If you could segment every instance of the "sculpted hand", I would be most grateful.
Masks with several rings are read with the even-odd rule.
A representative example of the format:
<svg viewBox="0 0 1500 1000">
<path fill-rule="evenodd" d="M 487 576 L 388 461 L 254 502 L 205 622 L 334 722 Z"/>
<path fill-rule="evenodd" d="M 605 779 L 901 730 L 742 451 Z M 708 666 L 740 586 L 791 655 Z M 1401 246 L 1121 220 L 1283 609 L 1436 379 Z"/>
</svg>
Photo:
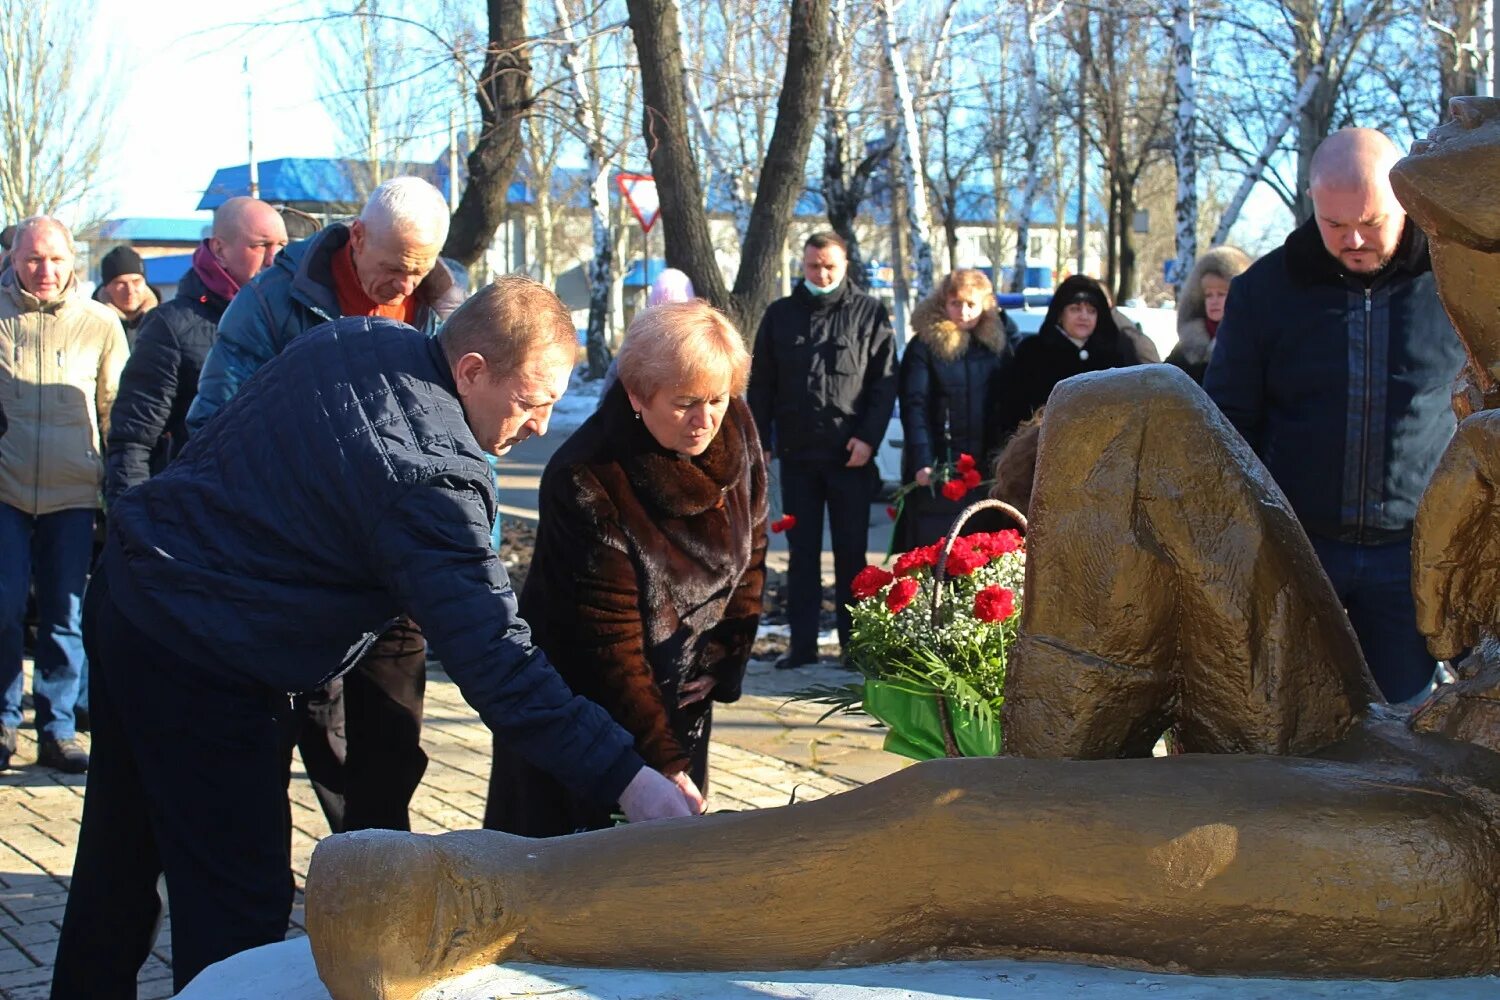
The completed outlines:
<svg viewBox="0 0 1500 1000">
<path fill-rule="evenodd" d="M 711 692 L 716 682 L 716 678 L 711 675 L 706 675 L 687 682 L 681 686 L 680 691 L 679 707 L 685 707 L 705 699 Z"/>
<path fill-rule="evenodd" d="M 914 480 L 919 486 L 926 487 L 930 485 L 932 480 L 932 468 L 928 466 L 915 471 Z"/>
<path fill-rule="evenodd" d="M 1413 587 L 1419 631 L 1427 636 L 1429 651 L 1438 659 L 1449 659 L 1476 643 L 1478 629 L 1500 627 L 1500 506 L 1495 491 L 1500 482 L 1500 410 L 1486 410 L 1465 418 L 1442 456 L 1415 518 L 1413 541 Z"/>
<path fill-rule="evenodd" d="M 689 778 L 686 785 L 693 789 L 694 797 L 690 797 L 678 781 L 666 777 L 651 767 L 642 767 L 620 795 L 619 803 L 628 820 L 633 823 L 657 819 L 691 816 L 702 812 L 703 800 Z"/>
<path fill-rule="evenodd" d="M 865 466 L 872 457 L 873 451 L 872 446 L 857 438 L 850 438 L 846 445 L 846 449 L 850 456 L 845 467 L 855 468 Z"/>
</svg>

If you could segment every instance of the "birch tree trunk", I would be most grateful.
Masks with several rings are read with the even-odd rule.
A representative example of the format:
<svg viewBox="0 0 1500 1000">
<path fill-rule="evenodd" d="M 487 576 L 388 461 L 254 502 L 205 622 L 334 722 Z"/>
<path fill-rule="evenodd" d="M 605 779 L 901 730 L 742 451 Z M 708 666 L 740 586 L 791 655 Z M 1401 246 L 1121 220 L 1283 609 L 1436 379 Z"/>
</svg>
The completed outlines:
<svg viewBox="0 0 1500 1000">
<path fill-rule="evenodd" d="M 1025 47 L 1023 70 L 1025 105 L 1022 141 L 1026 168 L 1017 206 L 1017 245 L 1010 288 L 1011 292 L 1021 292 L 1025 289 L 1028 261 L 1031 217 L 1040 180 L 1039 148 L 1041 135 L 1042 95 L 1039 81 L 1040 69 L 1039 35 L 1043 20 L 1036 7 L 1038 0 L 1023 0 Z"/>
<path fill-rule="evenodd" d="M 919 299 L 929 294 L 935 282 L 930 229 L 927 217 L 927 197 L 915 108 L 904 58 L 898 48 L 890 0 L 879 0 L 877 8 L 880 16 L 887 59 L 891 69 L 898 119 L 898 139 L 907 194 L 906 217 L 917 281 L 916 289 Z"/>
<path fill-rule="evenodd" d="M 1175 0 L 1174 21 L 1174 73 L 1176 108 L 1175 147 L 1177 182 L 1176 219 L 1176 264 L 1172 284 L 1180 291 L 1198 255 L 1197 244 L 1198 205 L 1197 194 L 1196 101 L 1196 54 L 1195 50 L 1196 20 L 1195 0 Z"/>
<path fill-rule="evenodd" d="M 855 162 L 856 153 L 852 146 L 847 105 L 850 95 L 850 54 L 847 33 L 847 0 L 834 0 L 832 7 L 831 49 L 824 105 L 823 147 L 824 153 L 821 189 L 830 226 L 848 245 L 849 279 L 861 290 L 868 290 L 869 278 L 855 223 L 876 169 L 887 160 L 892 148 L 891 143 L 883 142 L 865 151 L 865 155 Z"/>
<path fill-rule="evenodd" d="M 583 56 L 565 0 L 554 0 L 558 24 L 565 43 L 563 57 L 569 73 L 574 99 L 574 115 L 580 137 L 584 140 L 586 167 L 591 179 L 588 191 L 593 242 L 593 255 L 588 269 L 590 296 L 586 338 L 589 378 L 601 378 L 606 373 L 611 357 L 606 335 L 613 271 L 614 247 L 609 221 L 609 161 L 601 128 L 601 119 L 585 73 Z"/>
</svg>

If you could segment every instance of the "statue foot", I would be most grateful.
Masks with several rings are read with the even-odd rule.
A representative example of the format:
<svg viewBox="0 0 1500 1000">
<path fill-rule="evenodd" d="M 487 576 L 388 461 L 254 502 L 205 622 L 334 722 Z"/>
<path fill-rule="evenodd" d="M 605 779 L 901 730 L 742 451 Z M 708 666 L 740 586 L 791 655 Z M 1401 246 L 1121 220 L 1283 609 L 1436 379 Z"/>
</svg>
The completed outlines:
<svg viewBox="0 0 1500 1000">
<path fill-rule="evenodd" d="M 502 958 L 516 938 L 518 923 L 506 898 L 517 868 L 509 861 L 521 839 L 489 831 L 467 831 L 434 837 L 389 831 L 361 831 L 327 838 L 316 847 L 308 872 L 306 924 L 317 969 L 334 1000 L 408 1000 L 442 979 Z"/>
</svg>

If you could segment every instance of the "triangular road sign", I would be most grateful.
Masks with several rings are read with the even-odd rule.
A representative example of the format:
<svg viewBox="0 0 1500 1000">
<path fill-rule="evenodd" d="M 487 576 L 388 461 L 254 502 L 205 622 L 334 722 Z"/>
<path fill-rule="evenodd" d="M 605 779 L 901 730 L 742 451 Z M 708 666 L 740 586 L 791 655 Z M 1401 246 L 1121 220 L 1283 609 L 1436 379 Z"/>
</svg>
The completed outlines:
<svg viewBox="0 0 1500 1000">
<path fill-rule="evenodd" d="M 649 233 L 659 215 L 660 205 L 656 182 L 652 175 L 622 174 L 617 175 L 617 184 L 624 198 L 645 232 Z"/>
</svg>

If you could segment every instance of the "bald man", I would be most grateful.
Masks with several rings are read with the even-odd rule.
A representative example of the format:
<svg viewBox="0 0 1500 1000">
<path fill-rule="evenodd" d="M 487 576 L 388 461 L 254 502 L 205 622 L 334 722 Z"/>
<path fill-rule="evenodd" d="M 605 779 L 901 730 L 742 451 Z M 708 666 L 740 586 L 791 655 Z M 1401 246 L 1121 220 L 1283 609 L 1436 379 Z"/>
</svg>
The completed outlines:
<svg viewBox="0 0 1500 1000">
<path fill-rule="evenodd" d="M 192 266 L 179 284 L 176 297 L 151 313 L 141 327 L 133 353 L 125 367 L 110 423 L 105 494 L 108 503 L 161 470 L 187 441 L 186 415 L 197 391 L 200 372 L 216 336 L 217 324 L 240 288 L 269 265 L 288 241 L 282 217 L 266 202 L 247 197 L 234 197 L 215 211 L 211 235 L 203 240 L 193 254 Z"/>
<path fill-rule="evenodd" d="M 1417 503 L 1455 426 L 1449 395 L 1465 353 L 1437 296 L 1424 234 L 1408 220 L 1390 185 L 1389 170 L 1401 155 L 1388 138 L 1372 129 L 1346 129 L 1329 136 L 1314 154 L 1309 191 L 1315 215 L 1232 283 L 1203 387 L 1259 455 L 1295 509 L 1346 609 L 1376 681 L 1390 702 L 1409 700 L 1428 686 L 1435 666 L 1417 629 L 1411 586 L 1411 531 Z"/>
</svg>

